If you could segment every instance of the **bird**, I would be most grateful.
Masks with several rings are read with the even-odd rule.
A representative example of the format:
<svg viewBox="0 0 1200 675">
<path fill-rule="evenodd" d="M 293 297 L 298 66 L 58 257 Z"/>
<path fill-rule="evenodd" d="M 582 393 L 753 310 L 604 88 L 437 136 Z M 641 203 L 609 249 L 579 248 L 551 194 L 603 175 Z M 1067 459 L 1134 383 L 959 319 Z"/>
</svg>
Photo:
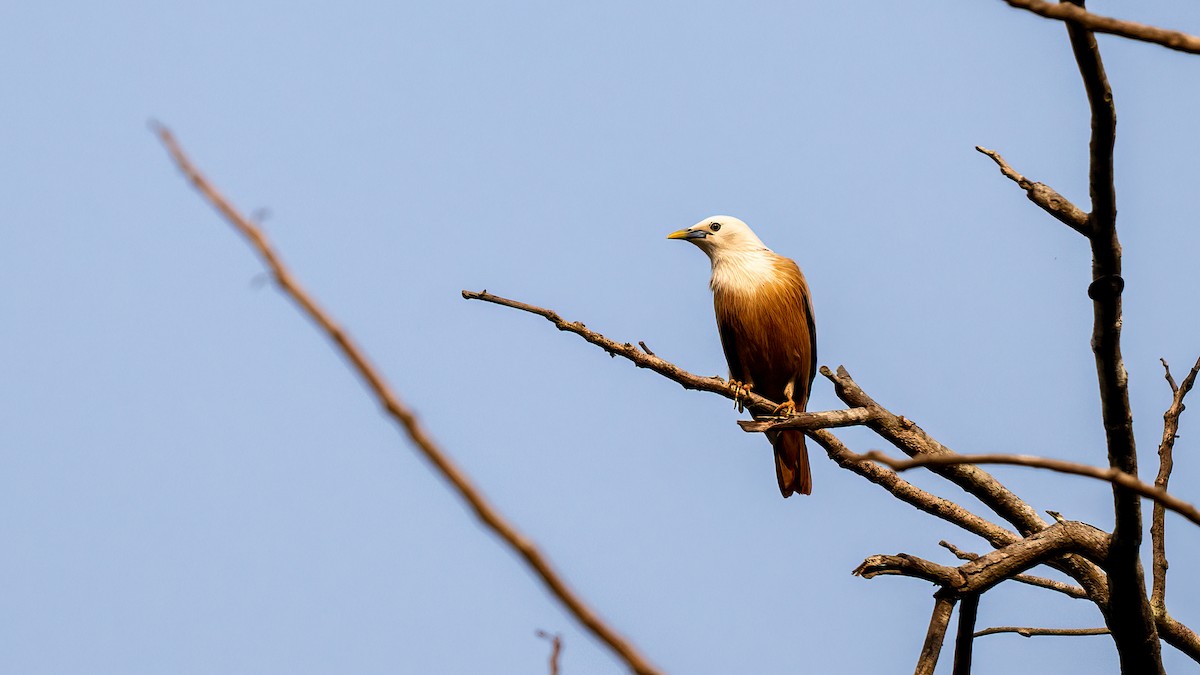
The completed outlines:
<svg viewBox="0 0 1200 675">
<path fill-rule="evenodd" d="M 780 404 L 775 414 L 805 411 L 816 369 L 816 331 L 809 287 L 797 263 L 770 250 L 745 222 L 731 216 L 717 215 L 702 220 L 691 227 L 673 232 L 666 238 L 689 241 L 710 257 L 712 272 L 710 281 L 719 336 L 729 369 L 730 383 L 736 398 L 748 390 Z M 778 486 L 784 498 L 794 493 L 811 494 L 812 480 L 804 433 L 798 430 L 766 432 L 774 450 Z M 751 412 L 757 419 L 766 415 Z"/>
</svg>

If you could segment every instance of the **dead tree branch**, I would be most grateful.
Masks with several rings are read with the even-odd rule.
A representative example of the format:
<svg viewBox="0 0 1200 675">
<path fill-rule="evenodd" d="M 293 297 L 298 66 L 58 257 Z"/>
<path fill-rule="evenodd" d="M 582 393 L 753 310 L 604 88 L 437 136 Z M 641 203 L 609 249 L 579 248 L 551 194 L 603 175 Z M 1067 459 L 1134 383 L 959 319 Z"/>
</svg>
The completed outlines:
<svg viewBox="0 0 1200 675">
<path fill-rule="evenodd" d="M 819 443 L 835 462 L 884 488 L 903 501 L 982 537 L 995 547 L 1005 546 L 1019 540 L 1018 535 L 974 514 L 953 502 L 935 496 L 910 484 L 897 476 L 893 471 L 868 463 L 852 461 L 858 455 L 847 448 L 831 433 L 823 429 L 809 430 L 808 435 Z M 467 300 L 479 300 L 524 311 L 545 318 L 562 331 L 573 333 L 613 355 L 624 357 L 639 367 L 654 371 L 687 389 L 705 391 L 735 400 L 735 391 L 721 378 L 695 375 L 657 356 L 641 352 L 629 343 L 618 343 L 587 327 L 581 322 L 568 321 L 552 310 L 494 295 L 485 291 L 475 292 L 463 290 L 461 295 Z M 778 405 L 756 394 L 743 392 L 740 399 L 752 409 L 771 413 Z M 826 413 L 813 413 L 803 420 L 839 420 L 841 413 L 861 414 L 851 411 L 830 411 Z"/>
<path fill-rule="evenodd" d="M 1109 464 L 1114 469 L 1136 478 L 1138 469 L 1126 370 L 1121 353 L 1122 299 L 1121 248 L 1117 234 L 1113 152 L 1115 147 L 1116 115 L 1112 92 L 1093 31 L 1074 23 L 1067 23 L 1067 31 L 1089 103 L 1091 122 L 1089 165 L 1092 277 L 1087 293 L 1093 301 L 1094 321 L 1091 345 L 1094 352 Z M 1120 481 L 1113 481 L 1114 525 L 1110 558 L 1105 567 L 1108 573 L 1110 601 L 1102 610 L 1114 638 L 1123 672 L 1163 673 L 1157 628 L 1149 605 L 1139 552 L 1143 541 L 1141 504 L 1137 491 Z M 1071 0 L 1081 10 L 1084 0 Z"/>
<path fill-rule="evenodd" d="M 261 229 L 235 209 L 189 160 L 168 129 L 159 125 L 156 130 L 158 137 L 178 167 L 197 190 L 247 241 L 269 269 L 277 286 L 330 338 L 364 381 L 390 416 L 399 423 L 418 450 L 438 471 L 473 510 L 478 518 L 527 563 L 529 567 L 574 616 L 595 636 L 610 647 L 633 672 L 651 674 L 659 672 L 634 646 L 603 621 L 565 581 L 531 540 L 515 528 L 483 495 L 471 482 L 465 473 L 440 448 L 411 411 L 399 398 L 353 340 L 301 286 L 272 247 Z"/>
<path fill-rule="evenodd" d="M 977 145 L 976 150 L 992 159 L 999 167 L 1003 175 L 1012 180 L 1026 192 L 1028 199 L 1057 219 L 1085 236 L 1090 236 L 1090 225 L 1088 214 L 1050 187 L 1040 182 L 1031 181 L 1016 171 L 996 152 Z"/>
<path fill-rule="evenodd" d="M 912 421 L 889 411 L 867 394 L 852 378 L 843 366 L 834 373 L 823 366 L 819 372 L 834 383 L 836 394 L 850 406 L 867 408 L 873 413 L 866 422 L 867 426 L 909 456 L 958 456 L 955 452 L 934 439 Z M 936 467 L 934 471 L 962 488 L 984 503 L 1001 517 L 1016 526 L 1023 536 L 1046 528 L 1046 523 L 1036 511 L 993 477 L 981 469 L 961 463 L 952 463 Z"/>
<path fill-rule="evenodd" d="M 903 501 L 982 537 L 998 549 L 1021 539 L 1014 533 L 974 514 L 951 501 L 937 497 L 902 480 L 893 472 L 866 462 L 850 461 L 858 455 L 848 449 L 828 430 L 809 430 L 808 435 L 820 444 L 835 462 L 879 485 Z M 618 343 L 578 322 L 566 321 L 556 311 L 486 293 L 463 290 L 461 295 L 467 300 L 479 300 L 524 311 L 545 318 L 562 331 L 573 333 L 613 355 L 628 359 L 639 367 L 654 371 L 688 389 L 706 391 L 734 400 L 735 393 L 722 378 L 694 375 L 657 356 L 650 356 L 626 343 Z M 852 406 L 865 407 L 872 411 L 869 419 L 885 428 L 903 430 L 905 440 L 893 442 L 932 452 L 941 447 L 941 454 L 954 453 L 932 439 L 909 420 L 893 415 L 864 393 L 842 367 L 836 376 L 824 366 L 820 371 L 835 383 L 843 400 Z M 957 473 L 970 494 L 1008 495 L 1008 499 L 983 499 L 995 508 L 1007 510 L 1009 519 L 1024 524 L 1032 531 L 1043 529 L 1047 525 L 1033 509 L 1018 499 L 986 472 L 976 469 Z M 1099 603 L 1107 602 L 1107 582 L 1098 567 L 1079 556 L 1069 555 L 1049 564 L 1078 580 L 1092 600 Z M 741 397 L 746 406 L 761 412 L 773 412 L 778 406 L 754 393 Z"/>
<path fill-rule="evenodd" d="M 938 456 L 955 457 L 959 455 L 934 439 L 912 421 L 889 411 L 868 395 L 851 377 L 844 367 L 839 367 L 835 374 L 824 366 L 819 371 L 834 384 L 836 394 L 850 406 L 867 408 L 873 412 L 866 425 L 896 447 L 912 457 Z M 988 473 L 974 466 L 967 466 L 961 462 L 947 462 L 947 466 L 931 469 L 980 500 L 1001 517 L 1017 527 L 1020 534 L 1027 535 L 1045 528 L 1047 524 L 1036 511 Z M 1068 556 L 1054 565 L 1077 580 L 1095 602 L 1106 603 L 1108 596 L 1107 583 L 1102 572 L 1094 564 L 1074 556 Z"/>
<path fill-rule="evenodd" d="M 1066 553 L 1076 553 L 1096 562 L 1103 562 L 1109 555 L 1109 534 L 1080 521 L 1062 521 L 1003 548 L 988 553 L 957 567 L 943 565 L 907 554 L 870 556 L 852 572 L 867 579 L 882 575 L 895 575 L 913 577 L 927 580 L 959 595 L 981 593 L 1027 569 L 1057 558 Z"/>
<path fill-rule="evenodd" d="M 1087 599 L 1088 595 L 1084 589 L 1075 585 L 1043 577 L 1025 574 L 1020 574 L 1012 577 L 1012 580 L 1029 585 L 1056 591 L 1076 599 Z M 981 556 L 975 553 L 963 551 L 954 545 L 945 541 L 940 541 L 939 544 L 948 550 L 961 560 L 976 560 Z"/>
<path fill-rule="evenodd" d="M 763 432 L 784 429 L 812 430 L 862 425 L 871 420 L 874 415 L 873 411 L 860 407 L 851 409 L 814 412 L 796 412 L 789 416 L 776 419 L 745 420 L 737 422 L 745 432 Z"/>
<path fill-rule="evenodd" d="M 946 631 L 952 614 L 953 608 L 957 600 L 957 596 L 943 589 L 934 594 L 935 603 L 925 638 L 914 673 L 916 675 L 933 675 L 942 647 Z"/>
<path fill-rule="evenodd" d="M 980 637 L 1003 633 L 1015 633 L 1027 638 L 1034 636 L 1090 636 L 1111 634 L 1107 627 L 1089 628 L 1077 628 L 1073 629 L 1006 626 L 999 626 L 981 630 L 975 633 L 974 637 Z"/>
<path fill-rule="evenodd" d="M 956 633 L 955 648 L 952 675 L 970 675 L 972 666 L 974 631 L 981 594 L 970 594 L 962 597 L 959 607 L 959 622 Z"/>
<path fill-rule="evenodd" d="M 1185 410 L 1184 399 L 1194 385 L 1197 374 L 1200 370 L 1199 358 L 1179 386 L 1174 379 L 1167 363 L 1163 358 L 1164 376 L 1172 390 L 1172 402 L 1164 414 L 1164 425 L 1162 437 L 1158 451 L 1159 459 L 1159 467 L 1154 486 L 1165 493 L 1173 470 L 1173 449 L 1179 426 L 1181 413 Z M 1168 564 L 1165 549 L 1165 507 L 1156 501 L 1153 508 L 1151 531 L 1153 564 L 1152 577 L 1151 609 L 1156 617 L 1166 615 L 1165 587 Z"/>
<path fill-rule="evenodd" d="M 928 467 L 965 464 L 995 464 L 1024 466 L 1089 477 L 1122 486 L 1137 494 L 1150 499 L 1200 525 L 1200 509 L 1168 493 L 1163 489 L 1147 484 L 1128 474 L 1112 468 L 1106 469 L 1078 463 L 1029 455 L 987 454 L 921 456 L 906 460 L 894 459 L 879 451 L 870 451 L 857 456 L 863 461 L 872 461 L 881 463 L 899 472 L 918 467 Z"/>
<path fill-rule="evenodd" d="M 809 436 L 824 448 L 831 459 L 841 467 L 851 471 L 886 490 L 898 499 L 920 510 L 947 521 L 981 537 L 994 547 L 999 548 L 1020 540 L 1019 535 L 971 512 L 955 502 L 938 497 L 915 486 L 901 478 L 893 471 L 868 462 L 861 462 L 854 460 L 858 455 L 850 450 L 833 434 L 825 430 L 809 432 Z"/>
<path fill-rule="evenodd" d="M 1157 44 L 1178 51 L 1200 54 L 1200 37 L 1134 22 L 1116 19 L 1088 12 L 1083 7 L 1067 3 L 1053 3 L 1040 0 L 1003 0 L 1009 5 L 1015 8 L 1024 9 L 1046 18 L 1060 20 L 1094 32 L 1116 35 L 1134 40 Z"/>
<path fill-rule="evenodd" d="M 1196 661 L 1200 663 L 1200 636 L 1188 627 L 1174 619 L 1169 614 L 1165 613 L 1155 617 L 1160 636 L 1169 644 Z"/>
</svg>

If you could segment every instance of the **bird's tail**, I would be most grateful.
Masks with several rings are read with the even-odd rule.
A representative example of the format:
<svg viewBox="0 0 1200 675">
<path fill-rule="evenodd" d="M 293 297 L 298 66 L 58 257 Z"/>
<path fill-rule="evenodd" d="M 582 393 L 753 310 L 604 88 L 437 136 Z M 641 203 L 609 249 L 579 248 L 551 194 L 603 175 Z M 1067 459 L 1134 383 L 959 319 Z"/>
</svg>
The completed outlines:
<svg viewBox="0 0 1200 675">
<path fill-rule="evenodd" d="M 774 449 L 779 487 L 784 498 L 788 497 L 794 492 L 806 495 L 811 494 L 812 482 L 804 432 L 788 430 L 767 435 Z"/>
</svg>

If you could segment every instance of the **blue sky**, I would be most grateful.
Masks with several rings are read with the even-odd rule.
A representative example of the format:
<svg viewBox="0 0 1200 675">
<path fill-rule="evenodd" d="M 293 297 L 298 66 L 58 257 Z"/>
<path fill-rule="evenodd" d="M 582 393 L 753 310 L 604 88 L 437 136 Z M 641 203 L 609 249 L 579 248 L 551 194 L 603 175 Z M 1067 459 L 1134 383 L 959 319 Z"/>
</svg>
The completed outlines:
<svg viewBox="0 0 1200 675">
<path fill-rule="evenodd" d="M 846 366 L 868 392 L 957 450 L 1029 452 L 1100 464 L 1104 459 L 1090 339 L 1089 258 L 1083 238 L 1039 211 L 973 147 L 984 144 L 1086 208 L 1087 107 L 1062 26 L 991 0 L 925 3 L 366 3 L 340 8 L 309 3 L 11 3 L 0 10 L 0 179 L 7 188 L 0 216 L 0 421 L 0 671 L 17 673 L 543 672 L 549 647 L 534 631 L 562 632 L 564 674 L 621 672 L 412 452 L 331 347 L 263 278 L 260 263 L 183 181 L 146 127 L 151 118 L 170 126 L 201 168 L 246 212 L 267 208 L 266 228 L 297 275 L 358 339 L 443 445 L 614 626 L 669 672 L 904 672 L 913 666 L 932 606 L 930 585 L 897 577 L 864 581 L 848 574 L 866 555 L 903 551 L 950 563 L 938 539 L 981 552 L 980 541 L 908 508 L 817 455 L 812 498 L 779 499 L 766 441 L 740 432 L 728 401 L 680 389 L 524 314 L 460 299 L 464 287 L 548 306 L 619 341 L 640 341 L 691 372 L 725 375 L 701 253 L 664 236 L 715 212 L 736 215 L 804 269 L 814 293 L 821 364 Z M 1117 186 L 1126 281 L 1125 349 L 1144 475 L 1152 475 L 1168 390 L 1157 359 L 1165 356 L 1181 375 L 1200 351 L 1195 265 L 1200 58 L 1101 37 L 1118 108 Z M 1112 671 L 1117 661 L 1110 640 L 994 637 L 977 642 L 976 673 Z M 1099 626 L 1092 606 L 1009 583 L 983 597 L 979 625 Z M 1109 527 L 1110 491 L 1083 479 L 996 468 L 1033 506 Z M 1200 530 L 1169 517 L 1170 612 L 1200 627 Z M 1092 10 L 1200 33 L 1200 7 L 1166 0 L 1131 7 L 1097 2 Z M 1172 491 L 1200 501 L 1199 420 L 1185 412 Z M 839 432 L 857 451 L 883 448 L 869 433 Z M 812 409 L 838 407 L 829 384 L 817 381 Z M 957 488 L 921 475 L 911 480 L 956 499 Z M 1199 670 L 1166 647 L 1171 672 Z"/>
</svg>

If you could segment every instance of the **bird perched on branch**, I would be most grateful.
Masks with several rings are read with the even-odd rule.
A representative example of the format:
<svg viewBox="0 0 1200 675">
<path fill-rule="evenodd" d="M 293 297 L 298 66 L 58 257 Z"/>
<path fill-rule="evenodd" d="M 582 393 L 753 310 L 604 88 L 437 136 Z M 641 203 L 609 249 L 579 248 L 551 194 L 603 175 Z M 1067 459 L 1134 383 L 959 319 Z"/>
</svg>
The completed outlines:
<svg viewBox="0 0 1200 675">
<path fill-rule="evenodd" d="M 815 324 L 808 286 L 796 262 L 772 252 L 742 220 L 728 216 L 712 216 L 688 228 L 671 233 L 667 238 L 686 240 L 696 245 L 711 259 L 712 269 L 710 285 L 713 292 L 716 321 L 736 396 L 750 390 L 772 401 L 782 402 L 775 414 L 805 411 L 816 368 Z M 795 429 L 767 433 L 774 448 L 779 489 L 785 498 L 795 492 L 811 494 L 811 476 L 804 434 Z"/>
</svg>

